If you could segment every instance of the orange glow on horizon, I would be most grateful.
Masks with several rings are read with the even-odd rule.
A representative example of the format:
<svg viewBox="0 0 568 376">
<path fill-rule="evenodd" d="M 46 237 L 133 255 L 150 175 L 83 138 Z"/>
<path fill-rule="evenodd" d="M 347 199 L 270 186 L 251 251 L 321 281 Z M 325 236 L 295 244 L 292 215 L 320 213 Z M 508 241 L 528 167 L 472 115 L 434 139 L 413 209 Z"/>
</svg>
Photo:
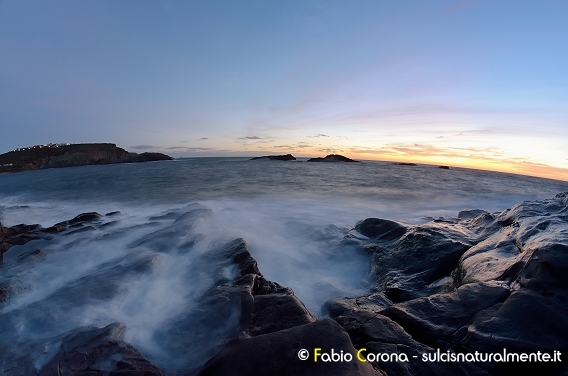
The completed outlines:
<svg viewBox="0 0 568 376">
<path fill-rule="evenodd" d="M 541 164 L 526 162 L 520 162 L 508 160 L 496 161 L 498 160 L 486 160 L 463 157 L 459 157 L 451 158 L 434 156 L 428 157 L 422 156 L 402 155 L 398 156 L 386 155 L 372 155 L 356 154 L 356 156 L 345 156 L 365 160 L 396 162 L 405 162 L 421 164 L 438 165 L 442 165 L 459 168 L 466 168 L 489 171 L 517 174 L 557 180 L 568 181 L 568 169 Z"/>
<path fill-rule="evenodd" d="M 428 155 L 421 153 L 417 154 L 407 153 L 396 153 L 360 150 L 353 148 L 346 147 L 339 149 L 323 149 L 317 150 L 311 149 L 296 149 L 271 152 L 263 155 L 274 154 L 292 154 L 296 156 L 309 157 L 321 157 L 330 154 L 340 154 L 352 159 L 361 160 L 392 162 L 401 162 L 434 165 L 438 166 L 442 165 L 451 167 L 472 169 L 507 173 L 551 179 L 555 180 L 568 181 L 568 168 L 564 168 L 522 160 L 502 158 L 502 159 L 480 156 L 470 156 L 453 153 L 443 156 L 434 154 Z"/>
</svg>

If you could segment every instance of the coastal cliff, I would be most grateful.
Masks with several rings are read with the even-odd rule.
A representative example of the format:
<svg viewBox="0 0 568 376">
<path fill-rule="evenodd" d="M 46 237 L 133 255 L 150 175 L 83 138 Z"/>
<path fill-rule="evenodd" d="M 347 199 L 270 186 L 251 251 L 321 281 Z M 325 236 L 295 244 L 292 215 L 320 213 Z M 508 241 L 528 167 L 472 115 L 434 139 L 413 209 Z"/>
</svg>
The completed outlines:
<svg viewBox="0 0 568 376">
<path fill-rule="evenodd" d="M 129 152 L 111 143 L 91 143 L 89 144 L 78 144 L 47 146 L 39 146 L 16 150 L 0 155 L 0 173 L 9 172 L 19 172 L 32 170 L 101 164 L 128 163 L 143 162 L 165 160 L 172 160 L 172 158 L 162 153 L 143 153 L 139 154 Z"/>
</svg>

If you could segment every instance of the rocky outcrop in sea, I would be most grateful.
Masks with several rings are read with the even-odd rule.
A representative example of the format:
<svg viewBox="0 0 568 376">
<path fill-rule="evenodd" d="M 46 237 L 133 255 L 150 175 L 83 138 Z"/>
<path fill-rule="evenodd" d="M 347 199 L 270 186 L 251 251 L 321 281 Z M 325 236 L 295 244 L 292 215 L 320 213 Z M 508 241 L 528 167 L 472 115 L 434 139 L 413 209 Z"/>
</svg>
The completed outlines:
<svg viewBox="0 0 568 376">
<path fill-rule="evenodd" d="M 357 161 L 338 154 L 330 154 L 323 158 L 319 157 L 315 158 L 311 158 L 306 161 L 310 162 L 359 162 Z"/>
<path fill-rule="evenodd" d="M 272 155 L 268 156 L 254 157 L 250 159 L 252 160 L 276 160 L 285 161 L 296 160 L 296 159 L 293 155 L 289 154 L 285 154 L 287 155 Z"/>
<path fill-rule="evenodd" d="M 0 228 L 1 249 L 5 256 L 0 276 L 0 337 L 11 338 L 10 343 L 0 340 L 0 371 L 5 375 L 38 374 L 43 375 L 84 374 L 158 375 L 167 374 L 214 375 L 506 375 L 518 374 L 565 375 L 568 370 L 563 358 L 568 349 L 568 192 L 547 200 L 523 202 L 496 214 L 474 209 L 460 212 L 456 218 L 438 218 L 419 225 L 407 225 L 386 219 L 369 218 L 359 222 L 341 241 L 352 250 L 370 255 L 374 278 L 370 295 L 332 299 L 323 305 L 326 317 L 315 317 L 290 289 L 265 278 L 242 238 L 217 245 L 205 253 L 195 254 L 195 247 L 206 235 L 193 233 L 197 225 L 212 215 L 211 210 L 196 203 L 152 219 L 172 221 L 170 225 L 159 229 L 149 222 L 146 235 L 128 244 L 132 252 L 65 286 L 25 308 L 1 309 L 28 288 L 21 276 L 40 268 L 52 251 L 44 251 L 41 244 L 120 223 L 121 213 L 86 213 L 44 229 L 38 225 L 22 225 Z M 157 329 L 152 338 L 164 353 L 185 354 L 165 366 L 154 362 L 125 338 L 126 324 L 115 322 L 100 326 L 87 325 L 60 331 L 60 312 L 122 296 L 121 282 L 137 276 L 150 276 L 170 251 L 195 257 L 187 274 L 188 282 L 210 278 L 210 285 L 193 299 L 194 303 Z M 533 362 L 503 362 L 496 356 L 489 360 L 486 354 L 535 354 Z M 316 348 L 321 353 L 352 354 L 352 361 L 314 361 Z M 18 340 L 13 331 L 32 328 L 45 334 L 33 340 Z M 300 360 L 301 350 L 308 350 L 308 360 Z M 398 362 L 381 356 L 397 354 Z M 460 355 L 468 361 L 447 361 Z M 174 250 L 167 244 L 178 244 Z"/>
<path fill-rule="evenodd" d="M 148 162 L 151 161 L 172 160 L 172 158 L 162 153 L 143 153 L 139 154 L 129 152 L 110 143 L 94 143 L 92 144 L 81 144 L 59 145 L 56 147 L 47 147 L 40 146 L 12 151 L 0 155 L 0 173 L 7 172 L 19 172 L 31 170 L 101 164 Z"/>
</svg>

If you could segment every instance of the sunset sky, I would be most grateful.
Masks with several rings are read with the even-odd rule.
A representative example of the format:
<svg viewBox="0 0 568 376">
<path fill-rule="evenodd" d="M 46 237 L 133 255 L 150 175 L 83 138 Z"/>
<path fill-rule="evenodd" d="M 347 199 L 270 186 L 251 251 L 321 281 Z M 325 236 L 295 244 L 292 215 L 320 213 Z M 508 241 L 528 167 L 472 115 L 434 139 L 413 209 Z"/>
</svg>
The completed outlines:
<svg viewBox="0 0 568 376">
<path fill-rule="evenodd" d="M 177 157 L 214 156 L 253 156 L 288 153 L 307 157 L 338 153 L 357 159 L 415 162 L 488 169 L 568 180 L 568 1 L 270 1 L 54 1 L 0 0 L 0 154 L 19 147 L 55 142 L 111 142 L 133 152 L 158 151 Z"/>
</svg>

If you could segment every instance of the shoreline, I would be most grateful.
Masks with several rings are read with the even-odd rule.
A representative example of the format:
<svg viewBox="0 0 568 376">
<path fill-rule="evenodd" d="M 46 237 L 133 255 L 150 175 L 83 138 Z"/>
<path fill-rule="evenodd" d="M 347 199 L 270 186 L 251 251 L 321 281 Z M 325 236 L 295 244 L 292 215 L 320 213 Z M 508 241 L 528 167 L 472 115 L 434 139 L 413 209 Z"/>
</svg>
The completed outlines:
<svg viewBox="0 0 568 376">
<path fill-rule="evenodd" d="M 307 310 L 291 289 L 265 279 L 248 249 L 246 239 L 237 239 L 211 251 L 225 265 L 233 265 L 241 271 L 234 277 L 215 286 L 203 295 L 200 311 L 231 313 L 233 302 L 226 306 L 221 301 L 232 302 L 236 292 L 241 296 L 241 318 L 229 338 L 235 338 L 198 370 L 189 371 L 198 374 L 206 374 L 229 370 L 244 375 L 252 369 L 279 373 L 262 362 L 265 352 L 284 347 L 301 338 L 303 348 L 317 346 L 328 352 L 340 350 L 352 354 L 363 348 L 372 353 L 391 353 L 393 346 L 405 345 L 409 363 L 372 362 L 358 365 L 358 374 L 373 374 L 384 371 L 391 375 L 407 375 L 405 367 L 418 373 L 424 366 L 441 375 L 452 367 L 469 376 L 484 371 L 492 375 L 503 367 L 514 369 L 519 363 L 509 365 L 468 363 L 414 362 L 412 357 L 445 349 L 456 351 L 463 347 L 480 352 L 500 352 L 504 346 L 510 352 L 568 352 L 568 336 L 554 317 L 561 312 L 568 312 L 568 306 L 551 296 L 568 296 L 568 290 L 558 278 L 568 273 L 564 267 L 568 249 L 568 236 L 559 231 L 568 227 L 568 191 L 546 200 L 523 202 L 501 212 L 491 213 L 480 210 L 466 210 L 459 213 L 458 218 L 436 219 L 422 224 L 406 225 L 387 219 L 369 218 L 359 221 L 340 243 L 369 256 L 374 269 L 372 294 L 357 297 L 332 299 L 323 306 L 328 319 L 319 319 Z M 121 213 L 85 213 L 47 228 L 24 225 L 2 229 L 2 249 L 8 242 L 12 245 L 3 251 L 5 255 L 15 252 L 3 266 L 9 270 L 17 266 L 29 268 L 47 261 L 50 253 L 41 249 L 30 251 L 23 244 L 92 232 L 121 220 Z M 113 343 L 123 343 L 144 360 L 135 366 L 157 375 L 165 372 L 120 337 L 128 326 L 117 323 L 97 329 L 75 328 L 65 337 L 102 347 L 106 338 Z M 197 204 L 175 214 L 176 221 L 143 238 L 132 246 L 150 250 L 159 245 L 161 234 L 174 234 L 177 227 L 209 218 L 211 210 Z M 540 318 L 529 327 L 522 325 L 496 326 L 488 324 L 495 321 L 514 322 L 537 311 Z M 344 365 L 331 362 L 316 369 L 337 374 L 351 374 Z M 556 348 L 531 336 L 535 326 L 549 338 L 555 337 Z M 5 304 L 22 292 L 14 288 L 3 288 L 0 298 Z M 533 365 L 538 370 L 556 371 L 562 364 L 541 362 Z M 69 362 L 64 353 L 59 353 L 46 366 Z M 281 353 L 276 363 L 285 369 L 293 359 Z M 262 302 L 264 309 L 250 311 L 247 301 Z M 156 248 L 149 260 L 172 251 Z M 500 341 L 493 343 L 485 339 L 489 335 L 499 335 Z M 190 311 L 184 322 L 190 323 L 197 319 Z M 300 362 L 297 367 L 314 367 L 314 363 Z M 551 265 L 532 260 L 557 260 Z M 212 322 L 209 330 L 216 330 L 218 324 Z M 523 239 L 520 243 L 506 239 Z M 495 263 L 496 254 L 502 259 Z"/>
</svg>

